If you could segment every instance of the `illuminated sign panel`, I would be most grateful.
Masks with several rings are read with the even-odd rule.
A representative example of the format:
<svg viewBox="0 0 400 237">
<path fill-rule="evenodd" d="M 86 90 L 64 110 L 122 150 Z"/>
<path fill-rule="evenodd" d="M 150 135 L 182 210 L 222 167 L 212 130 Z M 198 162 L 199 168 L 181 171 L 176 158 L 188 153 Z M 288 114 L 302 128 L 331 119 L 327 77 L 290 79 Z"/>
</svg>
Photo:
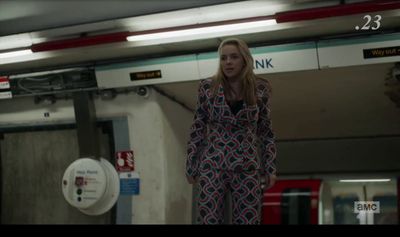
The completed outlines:
<svg viewBox="0 0 400 237">
<path fill-rule="evenodd" d="M 396 56 L 400 56 L 400 46 L 396 46 L 394 47 L 376 48 L 368 49 L 364 49 L 363 52 L 364 58 L 372 58 L 387 57 Z"/>
<path fill-rule="evenodd" d="M 161 72 L 161 70 L 156 70 L 152 71 L 136 72 L 130 73 L 130 77 L 131 81 L 140 80 L 151 79 L 160 78 L 162 77 Z"/>
</svg>

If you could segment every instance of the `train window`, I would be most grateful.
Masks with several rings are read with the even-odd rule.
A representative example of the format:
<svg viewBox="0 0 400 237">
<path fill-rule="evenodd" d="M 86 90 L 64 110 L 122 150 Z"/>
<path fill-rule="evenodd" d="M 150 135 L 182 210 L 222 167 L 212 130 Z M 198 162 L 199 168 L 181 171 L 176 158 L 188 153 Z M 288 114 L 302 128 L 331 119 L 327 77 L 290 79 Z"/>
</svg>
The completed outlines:
<svg viewBox="0 0 400 237">
<path fill-rule="evenodd" d="M 355 194 L 344 195 L 346 196 L 339 195 L 341 196 L 335 196 L 333 200 L 334 212 L 334 224 L 360 224 L 359 219 L 357 219 L 357 217 L 354 213 L 354 203 L 359 200 L 358 196 Z"/>
<path fill-rule="evenodd" d="M 398 224 L 397 203 L 397 196 L 395 195 L 377 195 L 373 197 L 373 201 L 376 201 L 380 203 L 380 213 L 378 213 L 374 214 L 374 224 Z"/>
<path fill-rule="evenodd" d="M 311 217 L 310 219 L 311 213 L 311 188 L 287 188 L 282 193 L 282 198 L 281 211 L 282 215 L 281 218 L 282 224 L 311 224 Z"/>
</svg>

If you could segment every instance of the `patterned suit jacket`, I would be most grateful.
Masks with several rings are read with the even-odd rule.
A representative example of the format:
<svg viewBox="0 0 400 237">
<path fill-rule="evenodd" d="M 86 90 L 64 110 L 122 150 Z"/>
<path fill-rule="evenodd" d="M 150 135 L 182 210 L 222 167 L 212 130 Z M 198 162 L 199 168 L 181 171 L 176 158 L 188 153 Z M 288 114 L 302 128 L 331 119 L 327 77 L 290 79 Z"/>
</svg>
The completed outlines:
<svg viewBox="0 0 400 237">
<path fill-rule="evenodd" d="M 222 85 L 220 85 L 215 96 L 211 93 L 211 79 L 200 80 L 197 105 L 193 123 L 190 129 L 190 137 L 188 143 L 186 169 L 186 175 L 196 177 L 203 170 L 212 168 L 217 169 L 237 171 L 257 169 L 266 174 L 276 174 L 276 168 L 275 162 L 276 154 L 276 150 L 273 131 L 272 132 L 270 117 L 268 85 L 266 81 L 261 79 L 257 79 L 256 84 L 257 105 L 248 105 L 244 102 L 243 107 L 236 115 L 232 113 L 230 107 L 226 102 Z"/>
</svg>

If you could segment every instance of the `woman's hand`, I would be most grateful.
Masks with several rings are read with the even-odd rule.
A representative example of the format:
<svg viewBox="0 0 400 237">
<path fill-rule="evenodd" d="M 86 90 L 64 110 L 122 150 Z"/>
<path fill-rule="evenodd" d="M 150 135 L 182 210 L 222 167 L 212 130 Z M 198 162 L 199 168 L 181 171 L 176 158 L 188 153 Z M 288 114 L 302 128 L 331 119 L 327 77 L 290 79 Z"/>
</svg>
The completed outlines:
<svg viewBox="0 0 400 237">
<path fill-rule="evenodd" d="M 197 183 L 198 179 L 198 177 L 186 176 L 187 180 L 189 184 L 193 184 Z"/>
<path fill-rule="evenodd" d="M 262 189 L 266 190 L 272 187 L 273 187 L 276 182 L 277 176 L 273 174 L 268 174 L 266 175 L 264 180 L 262 179 L 261 181 Z"/>
</svg>

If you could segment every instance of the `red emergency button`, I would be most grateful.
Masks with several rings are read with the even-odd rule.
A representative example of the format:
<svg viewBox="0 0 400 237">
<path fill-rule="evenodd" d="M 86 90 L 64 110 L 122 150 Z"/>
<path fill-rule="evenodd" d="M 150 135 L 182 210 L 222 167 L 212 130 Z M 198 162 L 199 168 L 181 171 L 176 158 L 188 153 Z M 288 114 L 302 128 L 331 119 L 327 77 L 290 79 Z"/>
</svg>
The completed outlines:
<svg viewBox="0 0 400 237">
<path fill-rule="evenodd" d="M 78 176 L 76 177 L 75 178 L 75 185 L 79 187 L 83 186 L 84 184 L 84 177 Z"/>
</svg>

